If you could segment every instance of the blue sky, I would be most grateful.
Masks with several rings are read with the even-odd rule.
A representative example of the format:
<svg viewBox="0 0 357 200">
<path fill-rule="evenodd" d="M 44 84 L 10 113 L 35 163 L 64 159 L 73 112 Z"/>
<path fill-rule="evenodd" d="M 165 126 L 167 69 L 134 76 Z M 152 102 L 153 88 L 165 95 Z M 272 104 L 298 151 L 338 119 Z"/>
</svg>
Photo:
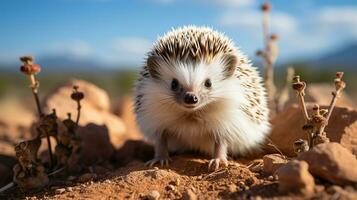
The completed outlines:
<svg viewBox="0 0 357 200">
<path fill-rule="evenodd" d="M 105 65 L 139 65 L 153 42 L 157 37 L 173 27 L 192 24 L 209 26 L 226 33 L 244 52 L 253 57 L 256 49 L 262 47 L 261 24 L 261 14 L 258 6 L 263 2 L 258 0 L 116 0 L 1 0 L 0 5 L 0 63 L 10 63 L 17 60 L 18 56 L 24 54 L 32 54 L 39 58 L 51 55 L 64 55 L 71 56 L 76 59 L 85 59 L 92 58 L 101 62 Z M 357 41 L 357 1 L 353 0 L 296 0 L 292 1 L 272 0 L 273 5 L 272 16 L 272 31 L 281 36 L 280 44 L 281 50 L 280 61 L 304 57 L 315 57 L 331 50 Z"/>
</svg>

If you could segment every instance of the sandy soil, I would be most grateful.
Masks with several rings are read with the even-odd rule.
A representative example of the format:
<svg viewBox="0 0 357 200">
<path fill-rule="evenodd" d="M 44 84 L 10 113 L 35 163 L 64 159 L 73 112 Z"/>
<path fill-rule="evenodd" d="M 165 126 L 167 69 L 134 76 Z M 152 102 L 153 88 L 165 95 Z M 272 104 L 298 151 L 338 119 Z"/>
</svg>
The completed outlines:
<svg viewBox="0 0 357 200">
<path fill-rule="evenodd" d="M 209 172 L 207 169 L 208 158 L 200 155 L 194 154 L 177 155 L 172 157 L 173 160 L 169 167 L 155 167 L 151 168 L 144 165 L 145 160 L 149 159 L 150 153 L 146 155 L 128 154 L 132 157 L 125 160 L 128 162 L 121 167 L 116 167 L 112 164 L 88 167 L 83 173 L 68 177 L 51 177 L 51 184 L 46 188 L 36 191 L 21 191 L 19 188 L 15 187 L 0 195 L 0 199 L 155 199 L 159 193 L 159 199 L 263 199 L 267 198 L 284 199 L 306 199 L 306 197 L 292 194 L 278 194 L 278 183 L 273 176 L 265 174 L 256 167 L 262 162 L 261 159 L 250 160 L 246 159 L 231 160 L 228 167 L 215 172 Z M 349 199 L 356 197 L 356 189 L 350 185 L 343 188 L 337 186 L 333 186 L 323 182 L 317 182 L 315 199 L 332 199 L 336 198 Z M 147 147 L 140 142 L 136 142 L 138 152 L 142 149 Z M 126 151 L 117 151 L 118 155 Z M 123 154 L 116 157 L 123 158 Z"/>
</svg>

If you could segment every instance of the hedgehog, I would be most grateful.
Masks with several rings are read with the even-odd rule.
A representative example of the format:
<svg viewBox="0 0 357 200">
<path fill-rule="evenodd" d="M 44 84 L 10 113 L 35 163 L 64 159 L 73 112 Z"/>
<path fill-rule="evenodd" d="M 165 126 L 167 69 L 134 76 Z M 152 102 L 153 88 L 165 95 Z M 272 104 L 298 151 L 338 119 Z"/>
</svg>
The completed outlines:
<svg viewBox="0 0 357 200">
<path fill-rule="evenodd" d="M 171 152 L 197 151 L 212 157 L 208 164 L 209 169 L 217 170 L 223 165 L 228 167 L 227 155 L 236 156 L 241 156 L 261 147 L 264 140 L 270 129 L 266 92 L 256 68 L 252 66 L 246 55 L 225 35 L 208 27 L 187 26 L 173 29 L 157 40 L 147 55 L 145 62 L 135 86 L 135 101 L 134 110 L 139 128 L 148 141 L 153 143 L 155 152 L 154 158 L 145 164 L 152 166 L 156 164 L 168 165 L 171 160 L 169 156 Z"/>
</svg>

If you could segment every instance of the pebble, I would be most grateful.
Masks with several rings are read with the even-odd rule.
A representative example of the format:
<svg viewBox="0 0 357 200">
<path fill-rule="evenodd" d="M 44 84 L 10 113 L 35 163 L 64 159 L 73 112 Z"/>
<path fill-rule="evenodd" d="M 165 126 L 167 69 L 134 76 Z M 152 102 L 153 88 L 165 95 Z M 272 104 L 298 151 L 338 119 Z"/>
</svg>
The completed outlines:
<svg viewBox="0 0 357 200">
<path fill-rule="evenodd" d="M 175 181 L 171 181 L 169 184 L 171 185 L 178 186 L 180 185 L 180 180 L 178 177 Z"/>
<path fill-rule="evenodd" d="M 236 192 L 237 190 L 237 186 L 234 184 L 230 184 L 228 187 L 229 192 L 232 193 Z"/>
<path fill-rule="evenodd" d="M 160 196 L 160 193 L 158 191 L 154 190 L 153 191 L 152 190 L 148 196 L 148 199 L 151 200 L 158 200 Z"/>
<path fill-rule="evenodd" d="M 174 191 L 176 189 L 175 186 L 171 185 L 169 185 L 165 188 L 169 191 Z"/>
<path fill-rule="evenodd" d="M 246 185 L 250 186 L 254 184 L 256 181 L 255 182 L 254 178 L 251 177 L 251 178 L 246 179 L 245 181 Z"/>
<path fill-rule="evenodd" d="M 271 175 L 267 177 L 267 180 L 272 181 L 274 181 L 274 177 Z"/>
<path fill-rule="evenodd" d="M 92 181 L 95 177 L 96 179 L 96 174 L 92 173 L 86 173 L 82 175 L 78 178 L 78 180 L 80 183 L 84 183 L 90 181 Z"/>
<path fill-rule="evenodd" d="M 60 189 L 56 189 L 55 193 L 57 194 L 61 194 L 65 192 L 67 190 L 64 188 L 58 188 Z"/>
<path fill-rule="evenodd" d="M 191 189 L 187 189 L 183 195 L 183 200 L 197 200 L 197 196 Z"/>
</svg>

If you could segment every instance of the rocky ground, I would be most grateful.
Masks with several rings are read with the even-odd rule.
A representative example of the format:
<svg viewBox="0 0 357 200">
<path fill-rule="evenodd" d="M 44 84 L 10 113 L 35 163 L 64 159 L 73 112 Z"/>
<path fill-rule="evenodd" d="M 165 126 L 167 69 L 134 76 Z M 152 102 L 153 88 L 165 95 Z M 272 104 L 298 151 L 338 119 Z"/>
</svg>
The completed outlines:
<svg viewBox="0 0 357 200">
<path fill-rule="evenodd" d="M 124 99 L 111 109 L 108 95 L 104 91 L 89 83 L 81 81 L 75 81 L 60 86 L 51 94 L 45 98 L 44 107 L 48 111 L 55 107 L 60 117 L 64 117 L 68 111 L 75 111 L 75 104 L 66 103 L 73 84 L 79 85 L 86 95 L 82 114 L 81 127 L 78 132 L 84 142 L 82 158 L 83 167 L 81 171 L 68 176 L 60 173 L 50 176 L 50 184 L 44 188 L 36 190 L 24 190 L 16 186 L 0 194 L 0 199 L 159 199 L 339 199 L 357 199 L 357 162 L 356 158 L 357 140 L 357 111 L 351 108 L 337 107 L 332 117 L 332 122 L 328 127 L 327 132 L 332 142 L 320 145 L 311 150 L 296 157 L 292 148 L 292 143 L 298 138 L 304 138 L 304 134 L 301 130 L 303 120 L 299 109 L 294 105 L 289 106 L 273 120 L 273 129 L 270 139 L 282 152 L 284 156 L 278 154 L 268 145 L 261 154 L 252 155 L 244 158 L 231 158 L 228 167 L 215 172 L 209 172 L 206 167 L 209 158 L 194 152 L 190 152 L 183 155 L 172 155 L 172 161 L 169 167 L 147 167 L 143 164 L 153 156 L 153 148 L 142 139 L 135 124 L 131 113 L 132 101 L 128 98 Z M 30 126 L 37 117 L 19 105 L 10 100 L 11 104 L 3 107 L 4 114 L 0 117 L 0 187 L 11 181 L 12 177 L 12 167 L 16 162 L 14 156 L 13 145 L 20 140 L 31 138 Z M 45 142 L 43 142 L 41 158 L 48 161 Z M 13 116 L 17 113 L 21 113 L 21 117 Z M 17 109 L 14 115 L 12 107 Z"/>
</svg>

